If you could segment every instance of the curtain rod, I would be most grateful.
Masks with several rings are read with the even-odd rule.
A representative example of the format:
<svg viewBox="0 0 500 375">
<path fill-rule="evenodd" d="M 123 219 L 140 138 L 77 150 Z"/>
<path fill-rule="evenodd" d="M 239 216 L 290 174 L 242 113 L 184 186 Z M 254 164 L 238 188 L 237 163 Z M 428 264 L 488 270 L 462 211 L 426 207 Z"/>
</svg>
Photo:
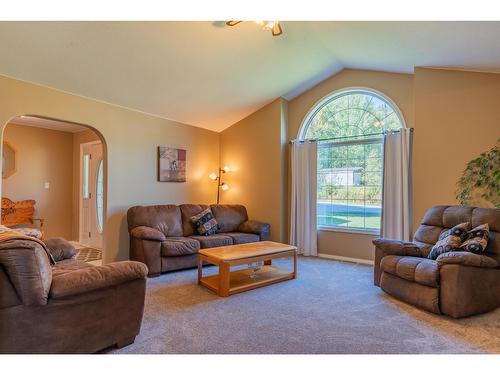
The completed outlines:
<svg viewBox="0 0 500 375">
<path fill-rule="evenodd" d="M 389 131 L 361 135 L 349 136 L 337 137 L 318 139 L 296 140 L 298 139 L 291 140 L 289 143 L 311 141 L 309 142 L 313 142 L 320 141 L 318 142 L 327 141 L 355 138 L 361 138 L 380 135 L 385 135 L 389 133 L 397 133 L 401 131 L 399 130 L 391 130 Z M 409 132 L 414 132 L 414 128 L 409 128 L 407 129 L 411 131 Z"/>
</svg>

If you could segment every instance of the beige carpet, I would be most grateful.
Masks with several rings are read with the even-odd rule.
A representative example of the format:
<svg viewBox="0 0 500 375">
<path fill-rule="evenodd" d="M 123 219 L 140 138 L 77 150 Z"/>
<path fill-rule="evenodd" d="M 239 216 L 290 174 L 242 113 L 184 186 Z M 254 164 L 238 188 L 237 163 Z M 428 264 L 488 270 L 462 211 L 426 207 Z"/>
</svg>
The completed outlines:
<svg viewBox="0 0 500 375">
<path fill-rule="evenodd" d="M 202 287 L 196 285 L 196 269 L 170 273 L 148 280 L 145 314 L 141 333 L 132 345 L 113 352 L 116 353 L 411 353 L 500 353 L 500 309 L 479 316 L 457 320 L 425 312 L 391 298 L 372 284 L 372 268 L 368 266 L 321 259 L 299 258 L 299 278 L 221 299 Z M 208 272 L 215 272 L 215 267 L 208 267 Z"/>
</svg>

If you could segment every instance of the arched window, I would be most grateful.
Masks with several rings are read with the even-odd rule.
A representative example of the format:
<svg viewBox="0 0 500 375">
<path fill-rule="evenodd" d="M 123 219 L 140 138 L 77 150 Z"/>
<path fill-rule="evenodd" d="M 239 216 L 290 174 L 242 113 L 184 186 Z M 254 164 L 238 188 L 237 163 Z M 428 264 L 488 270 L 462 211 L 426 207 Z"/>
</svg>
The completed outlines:
<svg viewBox="0 0 500 375">
<path fill-rule="evenodd" d="M 374 232 L 380 232 L 382 205 L 383 173 L 383 132 L 395 131 L 404 126 L 404 121 L 400 112 L 395 104 L 381 93 L 367 89 L 346 89 L 330 94 L 313 107 L 306 117 L 300 130 L 299 139 L 318 139 L 317 194 L 317 223 L 320 228 Z"/>
</svg>

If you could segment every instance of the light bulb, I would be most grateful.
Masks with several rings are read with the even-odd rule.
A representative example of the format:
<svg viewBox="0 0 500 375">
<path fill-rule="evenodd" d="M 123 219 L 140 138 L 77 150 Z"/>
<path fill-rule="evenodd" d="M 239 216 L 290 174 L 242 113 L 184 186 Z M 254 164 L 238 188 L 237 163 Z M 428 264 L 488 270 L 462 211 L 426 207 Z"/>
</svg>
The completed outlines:
<svg viewBox="0 0 500 375">
<path fill-rule="evenodd" d="M 269 21 L 265 24 L 264 28 L 267 30 L 272 30 L 275 24 L 275 22 L 273 21 Z"/>
<path fill-rule="evenodd" d="M 229 185 L 225 183 L 223 183 L 221 184 L 221 188 L 223 191 L 227 191 L 229 189 Z"/>
<path fill-rule="evenodd" d="M 208 177 L 212 180 L 215 180 L 213 181 L 217 180 L 218 177 L 217 174 L 216 175 L 213 171 L 212 173 L 210 173 Z"/>
<path fill-rule="evenodd" d="M 221 169 L 226 173 L 231 171 L 230 167 L 226 165 L 227 166 L 225 166 Z"/>
</svg>

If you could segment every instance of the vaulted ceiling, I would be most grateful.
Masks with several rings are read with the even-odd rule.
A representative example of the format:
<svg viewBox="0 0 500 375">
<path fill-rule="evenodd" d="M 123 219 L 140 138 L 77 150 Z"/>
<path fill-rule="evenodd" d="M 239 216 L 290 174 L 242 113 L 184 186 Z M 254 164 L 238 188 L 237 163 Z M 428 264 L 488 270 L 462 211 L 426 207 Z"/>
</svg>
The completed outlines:
<svg viewBox="0 0 500 375">
<path fill-rule="evenodd" d="M 281 37 L 273 37 L 252 22 L 244 22 L 234 27 L 226 27 L 223 21 L 213 22 L 0 22 L 0 74 L 62 90 L 192 125 L 219 131 L 231 125 L 277 97 L 292 98 L 329 76 L 345 68 L 353 68 L 412 73 L 414 66 L 455 67 L 476 70 L 500 72 L 500 22 L 281 22 L 284 33 Z"/>
</svg>

